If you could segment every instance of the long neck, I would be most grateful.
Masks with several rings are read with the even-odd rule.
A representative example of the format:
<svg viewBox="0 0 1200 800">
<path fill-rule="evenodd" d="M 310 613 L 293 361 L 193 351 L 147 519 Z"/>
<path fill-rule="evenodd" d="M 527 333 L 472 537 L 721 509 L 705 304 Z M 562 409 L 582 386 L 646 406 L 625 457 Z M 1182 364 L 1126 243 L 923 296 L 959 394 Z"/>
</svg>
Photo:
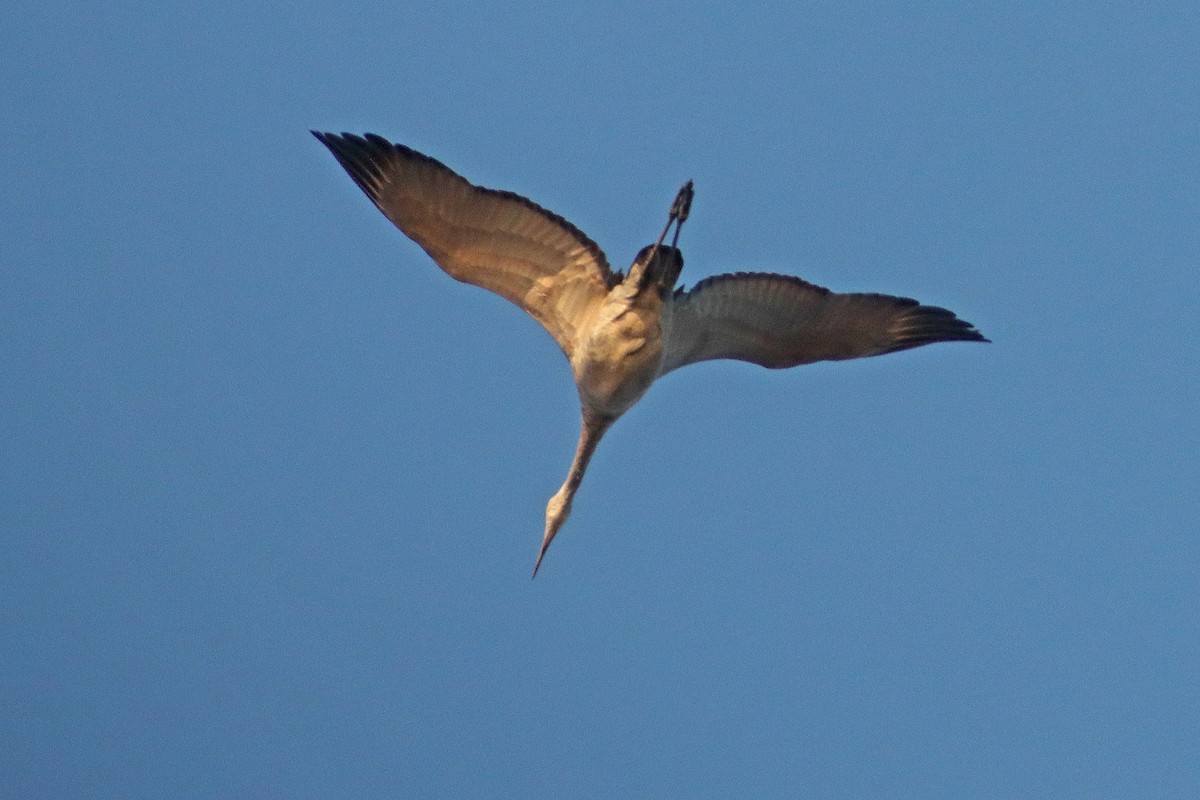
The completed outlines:
<svg viewBox="0 0 1200 800">
<path fill-rule="evenodd" d="M 580 436 L 574 458 L 566 479 L 560 491 L 568 503 L 578 488 L 597 445 L 614 420 L 596 414 L 584 408 Z"/>
</svg>

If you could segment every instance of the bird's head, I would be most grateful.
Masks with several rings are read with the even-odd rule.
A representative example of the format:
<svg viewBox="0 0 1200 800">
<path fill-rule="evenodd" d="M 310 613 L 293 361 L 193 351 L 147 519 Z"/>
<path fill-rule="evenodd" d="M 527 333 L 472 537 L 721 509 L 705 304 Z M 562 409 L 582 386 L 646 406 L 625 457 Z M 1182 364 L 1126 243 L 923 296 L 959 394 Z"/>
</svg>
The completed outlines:
<svg viewBox="0 0 1200 800">
<path fill-rule="evenodd" d="M 683 268 L 683 258 L 680 249 L 660 243 L 655 254 L 655 245 L 648 245 L 640 250 L 630 270 L 631 275 L 641 274 L 640 288 L 655 286 L 664 299 L 672 292 Z"/>
<path fill-rule="evenodd" d="M 570 514 L 572 498 L 561 490 L 551 497 L 547 505 L 544 537 L 534 569 L 533 576 L 535 577 L 545 554 L 551 542 Z"/>
</svg>

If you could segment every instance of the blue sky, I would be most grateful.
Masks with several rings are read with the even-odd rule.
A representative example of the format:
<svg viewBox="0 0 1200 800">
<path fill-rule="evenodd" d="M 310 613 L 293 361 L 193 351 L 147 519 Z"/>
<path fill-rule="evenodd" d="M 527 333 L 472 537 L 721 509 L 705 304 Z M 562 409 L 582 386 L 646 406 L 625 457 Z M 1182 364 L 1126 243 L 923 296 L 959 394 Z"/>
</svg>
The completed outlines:
<svg viewBox="0 0 1200 800">
<path fill-rule="evenodd" d="M 6 797 L 1194 797 L 1200 790 L 1200 540 L 1197 301 L 1200 296 L 1200 11 L 1194 3 L 813 4 L 564 6 L 439 4 L 65 4 L 15 1 L 0 11 L 0 338 L 0 586 L 0 793 Z M 529 581 L 546 502 L 569 466 L 579 414 L 567 366 L 549 335 L 506 301 L 452 281 L 381 217 L 308 129 L 378 133 L 433 155 L 479 184 L 521 192 L 578 224 L 621 269 L 659 232 L 676 188 L 691 177 L 698 192 L 683 238 L 686 283 L 727 270 L 779 270 L 840 290 L 897 293 L 951 308 L 994 339 L 776 373 L 737 363 L 706 363 L 669 375 L 607 435 L 538 580 Z"/>
</svg>

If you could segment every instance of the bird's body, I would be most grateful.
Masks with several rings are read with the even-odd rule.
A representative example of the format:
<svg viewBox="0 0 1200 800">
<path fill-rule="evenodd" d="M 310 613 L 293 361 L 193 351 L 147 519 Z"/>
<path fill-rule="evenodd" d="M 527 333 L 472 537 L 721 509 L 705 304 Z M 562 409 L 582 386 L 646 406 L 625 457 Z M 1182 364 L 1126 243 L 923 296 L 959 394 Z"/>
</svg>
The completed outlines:
<svg viewBox="0 0 1200 800">
<path fill-rule="evenodd" d="M 635 293 L 629 283 L 621 283 L 611 291 L 596 311 L 594 318 L 582 327 L 583 333 L 571 358 L 572 370 L 583 404 L 596 413 L 615 419 L 634 405 L 657 379 L 662 363 L 663 349 L 663 332 L 661 323 L 663 302 L 654 292 Z"/>
<path fill-rule="evenodd" d="M 837 294 L 792 276 L 761 273 L 735 273 L 707 278 L 688 291 L 674 289 L 684 262 L 678 248 L 661 243 L 674 222 L 676 242 L 691 199 L 691 182 L 681 190 L 659 242 L 641 250 L 626 276 L 612 271 L 599 247 L 571 223 L 516 194 L 474 186 L 436 160 L 368 133 L 365 137 L 314 132 L 380 210 L 454 278 L 494 291 L 527 311 L 551 333 L 569 360 L 581 402 L 582 432 L 567 479 L 547 504 L 545 530 L 534 573 L 564 520 L 596 446 L 609 427 L 638 401 L 660 376 L 690 363 L 719 358 L 743 360 L 771 368 L 881 354 L 940 341 L 987 341 L 979 332 L 947 310 L 886 294 Z"/>
</svg>

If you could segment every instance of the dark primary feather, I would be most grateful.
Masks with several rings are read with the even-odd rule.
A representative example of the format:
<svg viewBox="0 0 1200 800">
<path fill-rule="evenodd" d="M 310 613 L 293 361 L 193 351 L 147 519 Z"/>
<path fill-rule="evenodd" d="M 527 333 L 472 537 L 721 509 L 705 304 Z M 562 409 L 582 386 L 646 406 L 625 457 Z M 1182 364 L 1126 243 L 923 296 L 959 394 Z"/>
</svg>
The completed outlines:
<svg viewBox="0 0 1200 800">
<path fill-rule="evenodd" d="M 973 325 L 959 318 L 952 312 L 942 307 L 921 305 L 917 301 L 906 298 L 890 298 L 900 301 L 905 301 L 909 308 L 891 329 L 894 340 L 887 353 L 938 342 L 957 341 L 967 341 L 990 342 Z"/>
</svg>

